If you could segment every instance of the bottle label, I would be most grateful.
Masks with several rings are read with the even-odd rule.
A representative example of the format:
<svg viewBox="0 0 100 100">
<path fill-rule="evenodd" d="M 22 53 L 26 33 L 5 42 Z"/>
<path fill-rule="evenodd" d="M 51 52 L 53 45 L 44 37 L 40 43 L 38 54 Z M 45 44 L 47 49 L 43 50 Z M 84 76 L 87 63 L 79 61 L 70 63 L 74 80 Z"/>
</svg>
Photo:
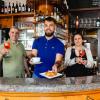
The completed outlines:
<svg viewBox="0 0 100 100">
<path fill-rule="evenodd" d="M 100 26 L 100 19 L 97 19 L 96 24 L 97 28 L 98 27 Z"/>
<path fill-rule="evenodd" d="M 11 10 L 9 6 L 8 11 L 8 13 L 11 13 Z"/>
<path fill-rule="evenodd" d="M 16 14 L 18 11 L 16 7 L 15 12 Z"/>
<path fill-rule="evenodd" d="M 22 8 L 22 12 L 26 11 L 25 10 L 25 6 L 23 4 Z"/>
<path fill-rule="evenodd" d="M 12 13 L 14 13 L 14 8 L 12 8 Z"/>
<path fill-rule="evenodd" d="M 4 8 L 1 8 L 1 13 L 4 13 Z"/>
<path fill-rule="evenodd" d="M 5 8 L 5 13 L 7 13 L 7 8 Z"/>
<path fill-rule="evenodd" d="M 21 7 L 20 8 L 19 6 L 18 11 L 21 12 Z"/>
<path fill-rule="evenodd" d="M 31 10 L 29 6 L 28 8 L 28 12 L 31 12 Z"/>
</svg>

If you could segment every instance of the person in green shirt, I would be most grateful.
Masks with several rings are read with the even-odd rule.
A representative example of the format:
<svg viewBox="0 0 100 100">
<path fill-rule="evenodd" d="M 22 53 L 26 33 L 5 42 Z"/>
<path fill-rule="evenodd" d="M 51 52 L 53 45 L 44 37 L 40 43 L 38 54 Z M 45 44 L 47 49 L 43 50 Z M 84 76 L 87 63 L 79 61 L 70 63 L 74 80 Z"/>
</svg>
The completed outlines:
<svg viewBox="0 0 100 100">
<path fill-rule="evenodd" d="M 25 77 L 25 69 L 28 75 L 30 75 L 30 74 L 26 61 L 25 56 L 26 58 L 26 54 L 23 44 L 18 42 L 19 34 L 19 29 L 17 27 L 13 26 L 12 28 L 11 26 L 9 33 L 10 39 L 9 39 L 0 45 L 0 60 L 4 59 L 3 60 L 3 77 L 17 77 L 22 78 L 20 77 Z"/>
</svg>

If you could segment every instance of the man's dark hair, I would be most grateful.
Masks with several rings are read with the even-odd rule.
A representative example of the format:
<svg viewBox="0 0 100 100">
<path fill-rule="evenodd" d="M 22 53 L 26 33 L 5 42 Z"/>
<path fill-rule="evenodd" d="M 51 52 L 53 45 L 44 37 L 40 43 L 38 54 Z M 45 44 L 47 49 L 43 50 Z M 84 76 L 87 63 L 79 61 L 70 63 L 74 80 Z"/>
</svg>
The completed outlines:
<svg viewBox="0 0 100 100">
<path fill-rule="evenodd" d="M 52 17 L 46 17 L 44 21 L 52 21 L 56 24 L 57 23 L 55 19 Z"/>
</svg>

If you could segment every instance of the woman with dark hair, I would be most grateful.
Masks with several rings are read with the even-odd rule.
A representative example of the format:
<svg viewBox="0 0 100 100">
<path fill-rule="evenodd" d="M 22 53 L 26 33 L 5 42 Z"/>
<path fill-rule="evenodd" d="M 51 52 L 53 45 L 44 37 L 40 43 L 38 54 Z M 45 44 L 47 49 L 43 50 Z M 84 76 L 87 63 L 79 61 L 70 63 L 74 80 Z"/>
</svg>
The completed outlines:
<svg viewBox="0 0 100 100">
<path fill-rule="evenodd" d="M 73 46 L 67 48 L 65 55 L 65 60 L 64 65 L 67 67 L 65 73 L 67 78 L 68 77 L 72 77 L 87 76 L 93 74 L 89 72 L 88 69 L 93 67 L 93 59 L 90 49 L 89 49 L 85 47 L 84 48 L 83 41 L 84 40 L 82 34 L 78 33 L 74 35 L 73 38 L 73 42 L 74 42 Z"/>
</svg>

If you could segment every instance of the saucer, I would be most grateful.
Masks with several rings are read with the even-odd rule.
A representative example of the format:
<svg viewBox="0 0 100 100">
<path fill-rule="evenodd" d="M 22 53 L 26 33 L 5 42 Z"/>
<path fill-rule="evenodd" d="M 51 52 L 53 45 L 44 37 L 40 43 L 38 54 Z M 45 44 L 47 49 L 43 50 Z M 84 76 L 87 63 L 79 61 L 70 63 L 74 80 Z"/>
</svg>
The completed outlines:
<svg viewBox="0 0 100 100">
<path fill-rule="evenodd" d="M 30 62 L 32 65 L 44 63 L 42 62 L 34 62 L 30 61 Z"/>
</svg>

